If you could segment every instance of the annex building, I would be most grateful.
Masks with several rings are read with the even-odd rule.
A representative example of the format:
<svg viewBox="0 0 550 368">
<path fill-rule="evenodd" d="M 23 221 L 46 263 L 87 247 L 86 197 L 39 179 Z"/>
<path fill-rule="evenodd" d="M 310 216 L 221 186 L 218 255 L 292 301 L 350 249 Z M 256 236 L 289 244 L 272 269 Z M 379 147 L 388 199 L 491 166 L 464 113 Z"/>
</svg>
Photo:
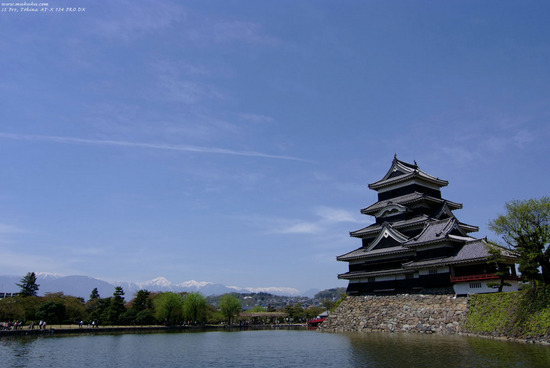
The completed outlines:
<svg viewBox="0 0 550 368">
<path fill-rule="evenodd" d="M 507 273 L 505 280 L 512 286 L 504 286 L 504 291 L 518 290 L 518 279 L 515 269 L 517 257 L 514 252 L 487 242 L 486 238 L 474 238 L 468 234 L 478 231 L 478 227 L 461 222 L 454 216 L 454 211 L 462 208 L 462 204 L 442 199 L 441 188 L 448 185 L 448 181 L 437 178 L 422 171 L 416 163 L 412 164 L 400 160 L 395 156 L 387 173 L 379 180 L 369 185 L 370 189 L 377 191 L 379 201 L 361 210 L 362 214 L 374 216 L 375 222 L 367 227 L 351 232 L 350 236 L 361 239 L 361 247 L 337 257 L 338 261 L 349 262 L 349 272 L 338 275 L 339 279 L 350 280 L 346 291 L 350 295 L 397 293 L 452 293 L 460 295 L 498 291 L 487 283 L 500 283 L 503 271 Z M 500 254 L 497 258 L 494 249 Z"/>
</svg>

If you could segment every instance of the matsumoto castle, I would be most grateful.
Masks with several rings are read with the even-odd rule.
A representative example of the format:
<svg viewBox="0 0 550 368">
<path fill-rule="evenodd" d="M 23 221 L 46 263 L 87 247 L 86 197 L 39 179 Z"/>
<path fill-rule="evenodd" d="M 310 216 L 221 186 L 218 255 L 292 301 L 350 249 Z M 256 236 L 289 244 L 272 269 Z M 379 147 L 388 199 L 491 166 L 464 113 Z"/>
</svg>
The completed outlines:
<svg viewBox="0 0 550 368">
<path fill-rule="evenodd" d="M 406 163 L 394 157 L 390 168 L 383 178 L 369 185 L 370 189 L 377 191 L 379 201 L 361 210 L 362 214 L 375 217 L 375 223 L 350 233 L 352 237 L 361 239 L 362 245 L 357 249 L 337 257 L 337 261 L 349 262 L 349 272 L 338 275 L 339 279 L 350 280 L 346 292 L 351 295 L 398 293 L 453 293 L 458 295 L 493 292 L 498 290 L 486 284 L 500 282 L 500 277 L 494 274 L 497 270 L 494 262 L 487 263 L 491 256 L 489 249 L 496 246 L 488 243 L 486 239 L 473 238 L 467 234 L 478 231 L 478 227 L 460 222 L 452 211 L 462 208 L 462 204 L 442 199 L 441 188 L 448 185 L 448 181 L 430 175 L 421 170 L 417 164 Z M 497 246 L 501 252 L 500 263 L 509 266 L 511 272 L 505 281 L 513 286 L 505 286 L 503 291 L 514 291 L 518 289 L 518 279 L 515 269 L 518 257 L 511 251 Z"/>
</svg>

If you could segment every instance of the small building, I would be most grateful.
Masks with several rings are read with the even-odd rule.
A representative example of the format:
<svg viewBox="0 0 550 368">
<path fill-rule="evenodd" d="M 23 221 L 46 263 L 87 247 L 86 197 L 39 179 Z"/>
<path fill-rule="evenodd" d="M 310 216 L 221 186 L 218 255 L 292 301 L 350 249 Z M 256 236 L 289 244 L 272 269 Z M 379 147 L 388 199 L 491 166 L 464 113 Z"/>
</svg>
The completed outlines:
<svg viewBox="0 0 550 368">
<path fill-rule="evenodd" d="M 361 239 L 361 247 L 337 257 L 338 261 L 349 262 L 349 272 L 338 275 L 339 279 L 350 280 L 346 291 L 350 295 L 397 293 L 452 293 L 460 295 L 498 291 L 494 284 L 504 279 L 512 286 L 504 286 L 503 291 L 517 290 L 519 280 L 516 274 L 517 255 L 510 250 L 487 242 L 486 238 L 474 238 L 468 234 L 478 231 L 478 227 L 460 222 L 452 212 L 462 208 L 462 204 L 442 199 L 441 188 L 448 185 L 448 181 L 437 178 L 422 171 L 416 163 L 412 164 L 399 160 L 395 155 L 390 168 L 383 178 L 369 185 L 370 189 L 377 191 L 379 201 L 363 209 L 360 213 L 375 217 L 375 222 L 367 227 L 351 232 L 350 236 Z"/>
</svg>

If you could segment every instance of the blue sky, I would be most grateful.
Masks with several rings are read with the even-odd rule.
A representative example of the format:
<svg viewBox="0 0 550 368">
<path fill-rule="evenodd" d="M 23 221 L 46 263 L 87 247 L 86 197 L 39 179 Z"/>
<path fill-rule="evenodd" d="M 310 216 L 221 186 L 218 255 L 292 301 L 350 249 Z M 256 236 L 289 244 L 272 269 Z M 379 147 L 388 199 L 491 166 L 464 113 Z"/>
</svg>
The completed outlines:
<svg viewBox="0 0 550 368">
<path fill-rule="evenodd" d="M 85 7 L 85 12 L 14 12 L 5 4 L 0 11 L 0 265 L 2 274 L 23 275 L 29 271 L 91 276 L 111 281 L 145 281 L 162 275 L 174 283 L 194 279 L 244 287 L 282 286 L 301 290 L 347 286 L 336 275 L 347 270 L 347 264 L 335 261 L 336 256 L 361 246 L 349 233 L 373 221 L 358 211 L 376 201 L 376 193 L 366 187 L 386 174 L 395 153 L 403 161 L 416 161 L 423 170 L 450 182 L 442 196 L 465 206 L 454 213 L 463 222 L 481 227 L 477 237 L 497 238 L 487 230 L 487 222 L 502 212 L 505 201 L 548 196 L 550 119 L 550 5 L 545 1 L 162 1 L 53 1 L 48 8 Z"/>
</svg>

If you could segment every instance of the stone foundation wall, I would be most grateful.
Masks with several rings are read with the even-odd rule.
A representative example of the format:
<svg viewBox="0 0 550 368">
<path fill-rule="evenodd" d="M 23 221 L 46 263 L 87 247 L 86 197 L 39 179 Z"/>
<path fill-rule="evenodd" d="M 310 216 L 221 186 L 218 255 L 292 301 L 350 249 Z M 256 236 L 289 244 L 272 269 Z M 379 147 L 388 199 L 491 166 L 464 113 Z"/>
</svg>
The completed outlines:
<svg viewBox="0 0 550 368">
<path fill-rule="evenodd" d="M 353 331 L 405 332 L 414 333 L 431 333 L 454 334 L 461 332 L 461 323 L 466 315 L 468 300 L 464 297 L 456 297 L 452 295 L 423 295 L 419 294 L 413 295 L 403 294 L 405 295 L 377 296 L 348 296 L 330 316 L 320 325 L 320 329 L 324 331 L 344 332 Z"/>
</svg>

